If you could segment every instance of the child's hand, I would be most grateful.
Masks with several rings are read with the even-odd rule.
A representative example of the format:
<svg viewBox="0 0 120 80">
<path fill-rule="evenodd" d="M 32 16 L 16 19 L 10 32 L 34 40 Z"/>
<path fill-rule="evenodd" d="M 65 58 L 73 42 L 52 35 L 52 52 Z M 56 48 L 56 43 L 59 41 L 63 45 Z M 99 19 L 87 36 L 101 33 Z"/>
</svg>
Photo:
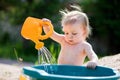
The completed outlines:
<svg viewBox="0 0 120 80">
<path fill-rule="evenodd" d="M 43 18 L 42 21 L 45 22 L 50 22 L 51 24 L 51 21 L 49 19 L 45 18 Z M 42 25 L 45 26 L 47 25 Z"/>
<path fill-rule="evenodd" d="M 45 33 L 49 32 L 50 28 L 49 26 L 44 24 L 43 27 Z M 42 21 L 45 22 L 50 22 L 50 23 L 52 22 L 48 19 L 47 18 L 43 18 Z"/>
<path fill-rule="evenodd" d="M 95 69 L 95 68 L 97 65 L 97 63 L 92 61 L 89 61 L 87 64 L 87 68 Z"/>
<path fill-rule="evenodd" d="M 45 18 L 41 19 L 46 22 L 51 22 L 49 19 Z"/>
</svg>

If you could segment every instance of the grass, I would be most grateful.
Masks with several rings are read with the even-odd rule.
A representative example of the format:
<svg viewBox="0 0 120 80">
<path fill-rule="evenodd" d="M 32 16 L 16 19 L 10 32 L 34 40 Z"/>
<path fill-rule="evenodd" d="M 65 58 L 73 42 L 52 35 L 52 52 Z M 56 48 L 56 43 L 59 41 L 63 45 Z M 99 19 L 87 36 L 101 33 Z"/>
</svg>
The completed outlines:
<svg viewBox="0 0 120 80">
<path fill-rule="evenodd" d="M 14 43 L 9 43 L 2 45 L 0 45 L 0 58 L 3 58 L 17 60 L 18 61 L 23 59 L 23 61 L 28 62 L 35 62 L 36 61 L 37 53 L 36 55 L 32 55 L 32 54 L 31 52 L 28 56 L 27 52 L 26 52 L 23 50 L 21 42 L 17 43 L 12 44 Z"/>
<path fill-rule="evenodd" d="M 13 55 L 12 54 L 12 50 L 13 50 L 11 46 L 9 45 L 11 44 L 7 44 L 5 45 L 0 45 L 0 57 L 7 58 L 11 58 L 15 56 Z"/>
</svg>

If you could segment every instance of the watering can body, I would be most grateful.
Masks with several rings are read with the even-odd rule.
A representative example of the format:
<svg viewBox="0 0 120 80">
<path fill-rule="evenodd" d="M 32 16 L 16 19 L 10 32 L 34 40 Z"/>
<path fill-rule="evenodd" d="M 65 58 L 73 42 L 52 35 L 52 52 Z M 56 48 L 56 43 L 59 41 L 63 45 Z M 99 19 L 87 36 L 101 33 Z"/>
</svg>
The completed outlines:
<svg viewBox="0 0 120 80">
<path fill-rule="evenodd" d="M 27 39 L 32 40 L 35 44 L 35 48 L 39 50 L 40 48 L 44 46 L 44 43 L 39 40 L 43 40 L 48 38 L 52 35 L 53 31 L 53 27 L 51 23 L 49 22 L 44 22 L 40 19 L 31 17 L 30 17 L 26 18 L 26 19 L 22 27 L 21 34 L 25 39 Z M 49 26 L 50 30 L 47 34 L 43 35 L 42 34 L 43 31 L 42 30 L 43 25 L 45 25 Z"/>
</svg>

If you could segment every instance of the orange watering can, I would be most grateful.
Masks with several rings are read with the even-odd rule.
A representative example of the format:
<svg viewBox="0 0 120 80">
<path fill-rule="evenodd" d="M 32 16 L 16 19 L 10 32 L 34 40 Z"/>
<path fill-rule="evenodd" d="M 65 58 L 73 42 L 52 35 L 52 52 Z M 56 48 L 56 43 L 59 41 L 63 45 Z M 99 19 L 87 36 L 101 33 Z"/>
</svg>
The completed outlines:
<svg viewBox="0 0 120 80">
<path fill-rule="evenodd" d="M 40 19 L 35 18 L 31 17 L 28 17 L 25 21 L 22 27 L 21 34 L 25 39 L 27 39 L 32 40 L 35 44 L 35 48 L 38 50 L 44 46 L 44 43 L 39 40 L 42 40 L 49 38 L 52 34 L 53 32 L 53 25 L 49 22 L 44 22 Z M 47 34 L 43 35 L 42 34 L 42 26 L 44 25 L 48 25 L 50 28 L 50 30 Z"/>
</svg>

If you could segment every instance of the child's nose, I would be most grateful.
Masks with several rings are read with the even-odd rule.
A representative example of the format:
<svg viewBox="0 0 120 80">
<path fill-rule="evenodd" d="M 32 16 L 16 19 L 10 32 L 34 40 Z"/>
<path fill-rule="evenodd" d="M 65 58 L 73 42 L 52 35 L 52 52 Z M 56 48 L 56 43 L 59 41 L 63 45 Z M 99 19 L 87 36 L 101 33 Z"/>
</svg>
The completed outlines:
<svg viewBox="0 0 120 80">
<path fill-rule="evenodd" d="M 69 35 L 69 38 L 72 39 L 74 37 L 71 35 Z"/>
</svg>

